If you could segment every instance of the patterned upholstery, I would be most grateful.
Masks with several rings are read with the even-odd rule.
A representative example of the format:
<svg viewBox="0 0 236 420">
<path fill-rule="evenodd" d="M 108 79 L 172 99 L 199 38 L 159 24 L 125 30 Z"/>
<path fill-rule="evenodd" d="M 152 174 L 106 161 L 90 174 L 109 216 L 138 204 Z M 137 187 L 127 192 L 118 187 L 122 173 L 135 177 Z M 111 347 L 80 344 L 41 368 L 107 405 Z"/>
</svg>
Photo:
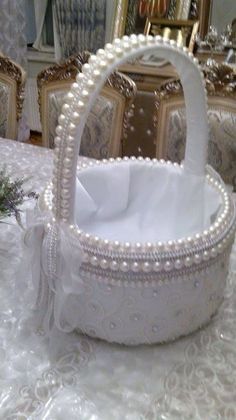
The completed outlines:
<svg viewBox="0 0 236 420">
<path fill-rule="evenodd" d="M 116 101 L 111 99 L 105 98 L 104 96 L 100 95 L 97 99 L 90 113 L 84 130 L 80 150 L 80 155 L 92 157 L 96 159 L 105 158 L 109 158 L 109 147 L 112 138 L 117 107 Z M 60 90 L 52 92 L 48 95 L 49 123 L 49 147 L 52 148 L 54 147 L 55 130 L 60 112 L 64 101 L 64 97 L 67 91 L 65 90 Z"/>
<path fill-rule="evenodd" d="M 208 161 L 213 168 L 219 173 L 226 183 L 231 184 L 235 184 L 236 178 L 236 108 L 234 113 L 226 108 L 223 110 L 219 106 L 209 107 L 208 112 L 208 117 L 210 129 L 210 138 L 208 150 Z M 184 158 L 186 131 L 186 127 L 185 108 L 177 108 L 168 113 L 168 119 L 166 122 L 166 139 L 168 139 L 166 145 L 166 156 L 168 160 L 180 162 Z"/>
<path fill-rule="evenodd" d="M 8 120 L 9 116 L 9 101 L 10 89 L 8 85 L 0 81 L 0 137 L 4 138 L 7 137 Z"/>
</svg>

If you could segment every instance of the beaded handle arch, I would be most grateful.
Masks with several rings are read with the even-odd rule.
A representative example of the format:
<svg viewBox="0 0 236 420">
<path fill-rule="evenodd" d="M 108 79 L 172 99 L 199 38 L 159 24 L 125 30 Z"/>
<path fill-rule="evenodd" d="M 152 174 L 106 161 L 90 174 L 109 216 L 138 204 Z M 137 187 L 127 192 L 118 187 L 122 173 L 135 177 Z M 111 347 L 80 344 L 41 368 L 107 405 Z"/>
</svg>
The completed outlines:
<svg viewBox="0 0 236 420">
<path fill-rule="evenodd" d="M 159 36 L 130 35 L 130 37 L 125 36 L 121 39 L 115 39 L 112 44 L 107 44 L 104 49 L 99 49 L 96 55 L 91 55 L 89 62 L 83 65 L 82 72 L 77 75 L 76 82 L 72 84 L 71 89 L 62 108 L 62 113 L 58 120 L 59 124 L 56 129 L 54 164 L 52 184 L 53 204 L 52 210 L 55 219 L 74 224 L 74 205 L 77 161 L 83 130 L 89 113 L 105 81 L 114 70 L 128 60 L 133 59 L 143 54 L 155 52 L 158 56 L 167 59 L 177 70 L 183 86 L 186 108 L 187 133 L 184 166 L 184 171 L 197 176 L 205 176 L 206 154 L 208 138 L 208 130 L 206 100 L 206 91 L 204 87 L 204 78 L 197 59 L 185 48 L 177 46 L 175 41 L 164 39 Z"/>
</svg>

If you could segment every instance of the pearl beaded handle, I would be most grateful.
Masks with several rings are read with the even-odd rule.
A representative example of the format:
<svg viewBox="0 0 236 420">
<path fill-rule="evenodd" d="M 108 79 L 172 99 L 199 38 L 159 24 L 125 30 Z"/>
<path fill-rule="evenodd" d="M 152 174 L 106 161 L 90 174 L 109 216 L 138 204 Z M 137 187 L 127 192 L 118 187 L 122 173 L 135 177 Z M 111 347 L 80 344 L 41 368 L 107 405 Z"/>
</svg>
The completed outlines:
<svg viewBox="0 0 236 420">
<path fill-rule="evenodd" d="M 208 139 L 208 125 L 207 120 L 206 97 L 204 86 L 204 78 L 197 60 L 186 48 L 178 47 L 175 41 L 166 40 L 159 36 L 130 35 L 130 37 L 125 36 L 121 39 L 115 39 L 112 44 L 107 44 L 104 50 L 100 49 L 97 54 L 90 57 L 89 62 L 83 65 L 82 72 L 77 75 L 77 82 L 73 84 L 62 108 L 62 113 L 59 118 L 59 124 L 56 129 L 54 166 L 53 177 L 53 212 L 55 219 L 70 223 L 74 223 L 74 205 L 77 161 L 83 130 L 89 113 L 105 81 L 114 70 L 129 59 L 133 59 L 143 54 L 155 52 L 158 56 L 166 59 L 174 65 L 179 74 L 183 87 L 186 109 L 187 134 L 184 166 L 183 170 L 187 173 L 203 177 L 205 173 L 207 143 Z"/>
</svg>

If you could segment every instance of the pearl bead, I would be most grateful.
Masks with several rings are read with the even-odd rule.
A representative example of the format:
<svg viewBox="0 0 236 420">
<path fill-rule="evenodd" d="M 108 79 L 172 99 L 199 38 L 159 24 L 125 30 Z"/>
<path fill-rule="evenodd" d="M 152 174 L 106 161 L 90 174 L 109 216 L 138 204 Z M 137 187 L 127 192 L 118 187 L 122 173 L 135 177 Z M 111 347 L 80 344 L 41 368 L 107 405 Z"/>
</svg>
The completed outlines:
<svg viewBox="0 0 236 420">
<path fill-rule="evenodd" d="M 119 267 L 117 262 L 113 260 L 112 262 L 111 260 L 110 266 L 111 270 L 115 271 L 118 270 Z"/>
<path fill-rule="evenodd" d="M 172 267 L 172 263 L 170 261 L 166 261 L 164 265 L 164 270 L 167 271 L 171 271 Z"/>
<path fill-rule="evenodd" d="M 57 136 L 56 136 L 54 140 L 54 144 L 59 147 L 61 145 L 61 141 L 62 141 L 61 137 Z"/>
<path fill-rule="evenodd" d="M 113 45 L 111 43 L 107 43 L 105 46 L 105 50 L 108 51 L 113 51 Z"/>
<path fill-rule="evenodd" d="M 199 263 L 201 262 L 201 258 L 199 254 L 195 254 L 194 257 L 194 262 L 198 264 Z"/>
<path fill-rule="evenodd" d="M 138 272 L 139 270 L 139 264 L 137 262 L 133 262 L 131 266 L 131 270 L 134 272 Z"/>
<path fill-rule="evenodd" d="M 76 124 L 77 124 L 79 123 L 81 118 L 79 113 L 75 111 L 74 111 L 71 117 L 72 121 Z"/>
<path fill-rule="evenodd" d="M 82 72 L 85 74 L 89 74 L 91 70 L 91 67 L 89 63 L 85 63 L 82 67 Z"/>
<path fill-rule="evenodd" d="M 174 265 L 176 269 L 178 269 L 182 268 L 183 264 L 181 260 L 179 259 L 175 260 L 175 261 Z"/>
<path fill-rule="evenodd" d="M 103 59 L 99 61 L 98 64 L 98 65 L 101 70 L 105 70 L 107 67 L 107 61 L 104 59 Z"/>
<path fill-rule="evenodd" d="M 212 257 L 216 257 L 217 253 L 216 247 L 215 249 L 214 246 L 211 250 L 211 255 Z"/>
<path fill-rule="evenodd" d="M 204 251 L 203 255 L 203 259 L 206 260 L 210 259 L 209 258 L 209 254 L 208 251 Z"/>
<path fill-rule="evenodd" d="M 76 77 L 76 81 L 80 84 L 83 80 L 84 82 L 85 77 L 83 73 L 79 72 Z"/>
<path fill-rule="evenodd" d="M 95 80 L 96 78 L 96 80 L 100 78 L 101 76 L 101 72 L 97 69 L 96 68 L 93 72 L 93 76 Z"/>
<path fill-rule="evenodd" d="M 150 272 L 151 270 L 151 266 L 149 262 L 144 262 L 142 265 L 142 270 L 145 272 Z"/>
<path fill-rule="evenodd" d="M 77 82 L 74 82 L 73 84 L 72 82 L 71 89 L 73 92 L 77 92 L 79 90 L 79 86 Z"/>
<path fill-rule="evenodd" d="M 71 168 L 73 163 L 71 158 L 65 158 L 63 161 L 65 167 L 67 168 Z"/>
<path fill-rule="evenodd" d="M 154 44 L 155 40 L 153 36 L 152 35 L 148 35 L 147 38 L 148 42 L 152 44 L 153 42 Z"/>
<path fill-rule="evenodd" d="M 87 82 L 87 88 L 88 90 L 92 90 L 95 86 L 95 85 L 92 79 L 89 79 Z"/>
<path fill-rule="evenodd" d="M 135 38 L 131 38 L 131 45 L 134 49 L 135 48 L 139 45 L 138 39 L 137 41 L 137 37 Z"/>
<path fill-rule="evenodd" d="M 68 135 L 66 139 L 66 143 L 71 146 L 72 145 L 73 145 L 75 140 L 74 137 L 75 136 L 69 135 Z"/>
<path fill-rule="evenodd" d="M 120 47 L 116 47 L 115 50 L 115 54 L 118 56 L 116 57 L 121 57 L 123 55 L 123 51 Z"/>
<path fill-rule="evenodd" d="M 81 93 L 81 97 L 83 98 L 83 101 L 87 101 L 89 97 L 89 92 L 85 89 L 83 89 Z"/>
<path fill-rule="evenodd" d="M 113 40 L 113 45 L 118 46 L 118 48 L 121 44 L 121 39 L 119 38 L 117 38 Z"/>
<path fill-rule="evenodd" d="M 147 40 L 146 36 L 142 34 L 139 34 L 138 36 L 138 40 L 141 44 L 145 44 Z"/>
<path fill-rule="evenodd" d="M 102 259 L 100 262 L 100 267 L 103 269 L 107 269 L 108 267 L 108 261 L 106 259 Z"/>
<path fill-rule="evenodd" d="M 113 54 L 109 52 L 108 52 L 106 56 L 108 62 L 110 63 L 114 61 L 115 59 L 115 58 L 114 54 Z"/>
<path fill-rule="evenodd" d="M 88 63 L 89 61 L 89 64 L 93 65 L 94 64 L 97 62 L 97 56 L 93 54 L 89 57 Z"/>
<path fill-rule="evenodd" d="M 60 125 L 59 124 L 56 128 L 56 130 L 55 130 L 57 135 L 60 136 L 61 135 L 63 131 L 63 127 Z"/>
<path fill-rule="evenodd" d="M 122 41 L 127 42 L 131 41 L 130 40 L 130 37 L 128 35 L 124 35 L 123 37 L 122 35 Z"/>
<path fill-rule="evenodd" d="M 74 98 L 75 98 L 73 93 L 72 92 L 68 92 L 66 96 L 66 101 L 70 103 L 73 102 Z"/>
<path fill-rule="evenodd" d="M 85 105 L 84 101 L 80 100 L 79 100 L 76 105 L 76 108 L 81 111 L 83 111 L 85 107 Z"/>
<path fill-rule="evenodd" d="M 74 149 L 70 147 L 67 147 L 66 149 L 66 153 L 67 157 L 68 157 L 72 158 L 74 154 Z"/>
<path fill-rule="evenodd" d="M 93 266 L 97 266 L 98 264 L 98 258 L 96 256 L 92 256 L 90 261 Z"/>
<path fill-rule="evenodd" d="M 161 269 L 161 264 L 157 261 L 156 261 L 153 266 L 153 268 L 155 272 L 159 272 Z"/>
<path fill-rule="evenodd" d="M 101 48 L 97 50 L 97 56 L 102 57 L 104 57 L 105 53 L 104 49 L 101 49 Z"/>
<path fill-rule="evenodd" d="M 129 267 L 127 262 L 125 261 L 123 261 L 120 266 L 121 271 L 126 272 L 129 270 Z"/>
<path fill-rule="evenodd" d="M 71 122 L 68 127 L 68 130 L 70 134 L 74 135 L 76 132 L 76 125 L 75 124 Z"/>
<path fill-rule="evenodd" d="M 64 114 L 61 114 L 58 119 L 59 124 L 63 126 L 65 123 L 67 119 Z"/>
<path fill-rule="evenodd" d="M 190 257 L 186 257 L 184 261 L 184 265 L 187 267 L 190 267 L 192 264 L 192 258 Z"/>
<path fill-rule="evenodd" d="M 157 35 L 154 37 L 156 42 L 159 43 L 163 43 L 163 38 L 159 35 Z"/>
<path fill-rule="evenodd" d="M 65 103 L 62 107 L 62 110 L 63 114 L 68 115 L 68 114 L 70 110 L 70 108 L 69 104 Z"/>
<path fill-rule="evenodd" d="M 55 154 L 53 160 L 54 165 L 56 165 L 56 167 L 59 161 L 59 159 Z"/>
</svg>

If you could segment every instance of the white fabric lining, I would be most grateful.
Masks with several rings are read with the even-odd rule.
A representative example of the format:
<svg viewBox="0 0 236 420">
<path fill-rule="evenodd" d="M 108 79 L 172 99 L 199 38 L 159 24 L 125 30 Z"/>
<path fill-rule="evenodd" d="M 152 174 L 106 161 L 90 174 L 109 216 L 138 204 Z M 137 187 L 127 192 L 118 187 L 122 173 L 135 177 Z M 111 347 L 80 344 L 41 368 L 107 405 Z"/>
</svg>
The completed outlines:
<svg viewBox="0 0 236 420">
<path fill-rule="evenodd" d="M 130 162 L 116 163 L 90 167 L 80 172 L 77 179 L 75 207 L 76 223 L 82 230 L 105 239 L 134 242 L 163 241 L 174 240 L 194 234 L 208 228 L 215 219 L 222 203 L 219 194 L 207 182 L 203 182 L 202 178 L 194 176 L 186 176 L 182 168 L 171 165 L 158 164 L 154 165 L 144 162 Z"/>
</svg>

